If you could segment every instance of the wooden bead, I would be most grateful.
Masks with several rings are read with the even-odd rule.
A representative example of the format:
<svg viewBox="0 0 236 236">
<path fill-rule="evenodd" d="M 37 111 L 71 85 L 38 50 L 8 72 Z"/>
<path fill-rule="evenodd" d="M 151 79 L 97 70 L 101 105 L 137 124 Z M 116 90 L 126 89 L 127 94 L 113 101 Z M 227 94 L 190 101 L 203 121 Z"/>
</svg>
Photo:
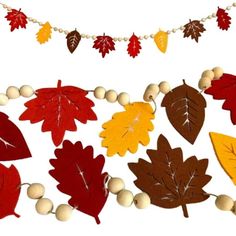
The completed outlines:
<svg viewBox="0 0 236 236">
<path fill-rule="evenodd" d="M 234 201 L 234 205 L 232 209 L 231 208 L 232 213 L 236 215 L 236 201 Z"/>
<path fill-rule="evenodd" d="M 220 78 L 223 74 L 224 73 L 222 68 L 220 67 L 216 67 L 211 70 L 214 72 L 214 80 L 216 80 L 220 79 Z"/>
<path fill-rule="evenodd" d="M 139 193 L 135 195 L 134 199 L 134 203 L 136 207 L 136 208 L 141 209 L 143 209 L 149 206 L 151 202 L 149 195 L 143 192 L 141 193 Z"/>
<path fill-rule="evenodd" d="M 215 203 L 217 208 L 224 211 L 231 211 L 233 209 L 234 205 L 234 200 L 230 197 L 226 195 L 219 195 L 216 199 Z"/>
<path fill-rule="evenodd" d="M 149 84 L 146 89 L 143 96 L 144 101 L 148 102 L 152 101 L 153 98 L 155 100 L 160 91 L 159 88 L 160 87 L 156 84 Z"/>
<path fill-rule="evenodd" d="M 3 106 L 7 104 L 9 99 L 8 98 L 6 95 L 7 94 L 1 93 L 0 94 L 0 106 Z"/>
<path fill-rule="evenodd" d="M 202 73 L 201 78 L 205 77 L 209 77 L 212 81 L 214 78 L 214 72 L 211 70 L 206 70 Z"/>
<path fill-rule="evenodd" d="M 204 90 L 205 90 L 210 87 L 211 87 L 211 78 L 207 77 L 204 77 L 200 79 L 198 85 L 199 89 Z"/>
<path fill-rule="evenodd" d="M 159 85 L 160 92 L 164 94 L 166 94 L 171 91 L 171 89 L 169 83 L 166 81 L 162 81 Z"/>
<path fill-rule="evenodd" d="M 55 213 L 56 219 L 60 221 L 67 221 L 71 218 L 72 212 L 73 211 L 72 207 L 66 204 L 62 204 L 58 206 Z"/>
<path fill-rule="evenodd" d="M 131 191 L 127 190 L 123 189 L 125 190 L 121 190 L 118 194 L 117 197 L 117 201 L 121 206 L 126 207 L 130 207 L 132 205 L 133 201 L 133 195 Z"/>
<path fill-rule="evenodd" d="M 118 95 L 118 99 L 117 99 L 119 104 L 123 106 L 127 105 L 127 103 L 128 105 L 130 101 L 130 97 L 128 93 L 123 92 Z"/>
<path fill-rule="evenodd" d="M 42 198 L 38 200 L 35 206 L 37 213 L 42 214 L 40 215 L 45 215 L 49 214 L 52 210 L 53 208 L 53 204 L 51 200 L 47 198 Z"/>
<path fill-rule="evenodd" d="M 113 103 L 117 101 L 117 95 L 116 91 L 112 90 L 108 90 L 105 95 L 106 100 L 111 103 Z"/>
<path fill-rule="evenodd" d="M 108 182 L 108 188 L 109 192 L 114 193 L 112 194 L 117 194 L 122 190 L 125 188 L 125 184 L 124 181 L 120 178 L 111 178 Z"/>
<path fill-rule="evenodd" d="M 6 92 L 6 96 L 10 99 L 15 99 L 19 97 L 20 95 L 19 89 L 18 88 L 14 86 L 11 86 L 7 88 Z"/>
<path fill-rule="evenodd" d="M 20 89 L 20 95 L 27 98 L 31 97 L 34 93 L 34 92 L 33 88 L 29 85 L 23 85 Z"/>
<path fill-rule="evenodd" d="M 94 91 L 94 94 L 95 98 L 100 99 L 104 99 L 105 97 L 106 91 L 104 87 L 98 86 L 100 87 L 96 87 Z"/>
<path fill-rule="evenodd" d="M 27 190 L 27 196 L 32 199 L 38 199 L 43 197 L 45 192 L 45 189 L 43 185 L 39 183 L 34 183 L 30 185 Z"/>
</svg>

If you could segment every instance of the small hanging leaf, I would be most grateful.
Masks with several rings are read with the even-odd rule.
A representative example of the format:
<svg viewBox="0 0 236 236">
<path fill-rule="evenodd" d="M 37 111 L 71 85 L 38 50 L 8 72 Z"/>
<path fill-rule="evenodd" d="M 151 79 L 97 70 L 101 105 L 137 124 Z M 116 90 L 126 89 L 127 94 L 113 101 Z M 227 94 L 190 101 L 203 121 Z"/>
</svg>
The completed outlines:
<svg viewBox="0 0 236 236">
<path fill-rule="evenodd" d="M 41 44 L 48 42 L 49 39 L 51 39 L 52 28 L 49 22 L 47 22 L 44 24 L 43 25 L 36 35 L 37 37 L 37 41 Z"/>
<path fill-rule="evenodd" d="M 140 53 L 140 49 L 142 48 L 141 45 L 141 43 L 138 37 L 134 34 L 130 37 L 129 41 L 128 48 L 127 50 L 129 55 L 134 58 Z"/>
<path fill-rule="evenodd" d="M 216 14 L 217 17 L 218 27 L 223 30 L 228 30 L 230 26 L 231 22 L 231 18 L 225 10 L 226 9 L 222 9 L 218 7 L 218 10 Z"/>
<path fill-rule="evenodd" d="M 192 21 L 190 19 L 190 22 L 184 26 L 184 38 L 186 37 L 190 37 L 191 35 L 191 39 L 194 39 L 197 43 L 200 36 L 201 38 L 201 32 L 202 34 L 205 30 L 204 26 L 200 21 L 196 20 Z"/>
<path fill-rule="evenodd" d="M 79 44 L 81 39 L 81 36 L 79 32 L 75 29 L 76 30 L 69 32 L 71 33 L 68 33 L 66 37 L 67 41 L 67 46 L 70 52 L 73 53 Z"/>
<path fill-rule="evenodd" d="M 168 43 L 168 33 L 160 30 L 160 31 L 155 34 L 154 39 L 155 42 L 157 46 L 162 53 L 165 53 L 167 49 Z"/>
</svg>

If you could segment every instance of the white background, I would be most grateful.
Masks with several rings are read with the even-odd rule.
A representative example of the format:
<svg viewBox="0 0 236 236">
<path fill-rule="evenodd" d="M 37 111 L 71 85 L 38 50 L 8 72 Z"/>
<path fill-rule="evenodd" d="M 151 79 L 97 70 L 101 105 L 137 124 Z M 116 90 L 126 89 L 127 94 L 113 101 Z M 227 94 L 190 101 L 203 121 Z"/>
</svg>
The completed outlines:
<svg viewBox="0 0 236 236">
<path fill-rule="evenodd" d="M 119 92 L 124 91 L 129 93 L 133 101 L 140 101 L 147 85 L 151 82 L 158 83 L 163 80 L 169 81 L 172 87 L 182 84 L 182 78 L 191 86 L 196 87 L 202 71 L 209 68 L 219 65 L 228 73 L 236 74 L 235 60 L 236 46 L 236 8 L 230 12 L 232 19 L 231 29 L 227 32 L 218 29 L 215 19 L 206 22 L 205 26 L 207 30 L 200 39 L 198 44 L 190 39 L 183 38 L 183 34 L 179 32 L 169 37 L 168 52 L 164 55 L 159 52 L 152 40 L 143 41 L 141 54 L 135 59 L 130 58 L 126 52 L 127 44 L 123 42 L 116 45 L 116 51 L 109 54 L 103 60 L 99 53 L 92 48 L 92 40 L 82 40 L 75 53 L 71 55 L 67 49 L 64 35 L 54 32 L 52 39 L 46 45 L 40 45 L 35 39 L 35 35 L 38 30 L 38 25 L 29 23 L 26 30 L 16 30 L 11 33 L 7 22 L 4 18 L 6 11 L 0 8 L 0 88 L 3 93 L 9 85 L 20 86 L 24 84 L 29 84 L 36 88 L 56 86 L 57 80 L 61 78 L 63 85 L 74 85 L 86 89 L 93 89 L 100 84 L 108 89 L 113 88 Z M 42 235 L 131 235 L 177 235 L 204 235 L 216 233 L 228 235 L 234 232 L 236 218 L 232 213 L 219 211 L 214 204 L 214 197 L 202 203 L 188 206 L 190 218 L 184 219 L 181 208 L 167 210 L 154 206 L 144 210 L 138 210 L 134 207 L 126 209 L 119 206 L 116 202 L 115 196 L 111 194 L 100 216 L 101 224 L 97 226 L 93 218 L 79 212 L 74 212 L 72 219 L 66 223 L 58 222 L 53 215 L 47 216 L 38 216 L 34 209 L 35 202 L 26 198 L 26 189 L 23 188 L 16 210 L 21 216 L 20 220 L 11 216 L 0 221 L 1 232 L 5 235 L 25 234 Z M 155 33 L 160 27 L 164 29 L 171 29 L 186 23 L 191 19 L 198 19 L 216 11 L 218 6 L 227 7 L 232 1 L 202 0 L 198 1 L 180 0 L 176 1 L 138 0 L 121 0 L 117 1 L 105 0 L 69 0 L 65 1 L 29 0 L 14 0 L 4 2 L 17 9 L 21 7 L 26 14 L 42 21 L 48 21 L 54 26 L 58 26 L 72 31 L 75 27 L 82 33 L 100 34 L 104 32 L 113 36 L 130 36 L 134 31 L 137 35 Z M 207 173 L 213 176 L 212 181 L 205 187 L 206 191 L 217 194 L 226 193 L 236 198 L 236 188 L 221 168 L 214 154 L 208 133 L 213 131 L 235 136 L 236 128 L 231 124 L 229 111 L 221 111 L 222 101 L 214 101 L 211 96 L 205 96 L 208 104 L 204 126 L 195 144 L 191 145 L 176 132 L 167 119 L 164 108 L 159 105 L 162 99 L 162 94 L 157 100 L 158 107 L 154 121 L 155 129 L 150 135 L 151 141 L 147 148 L 156 148 L 156 138 L 162 133 L 167 137 L 173 147 L 182 147 L 185 158 L 195 154 L 198 158 L 209 158 L 209 166 Z M 25 160 L 14 162 L 20 172 L 23 182 L 40 182 L 46 186 L 46 197 L 51 198 L 56 205 L 68 201 L 68 196 L 61 193 L 56 189 L 56 182 L 47 172 L 52 168 L 48 160 L 54 157 L 54 147 L 49 133 L 41 133 L 41 124 L 31 125 L 28 121 L 22 122 L 18 121 L 18 117 L 24 110 L 25 99 L 21 98 L 11 102 L 5 107 L 1 108 L 22 130 L 32 153 L 33 158 Z M 105 101 L 97 101 L 91 96 L 96 105 L 94 109 L 99 117 L 97 122 L 92 121 L 85 125 L 78 123 L 78 133 L 67 132 L 65 138 L 69 139 L 74 142 L 80 140 L 86 145 L 93 145 L 96 155 L 101 153 L 105 155 L 106 150 L 100 146 L 101 139 L 97 136 L 101 130 L 101 125 L 112 116 L 113 112 L 123 110 L 118 104 L 109 104 Z M 148 159 L 146 155 L 146 147 L 140 146 L 138 151 L 135 155 L 128 154 L 123 158 L 116 156 L 112 158 L 106 158 L 106 164 L 104 170 L 109 172 L 111 176 L 120 176 L 125 180 L 127 188 L 136 193 L 140 191 L 133 184 L 135 177 L 127 167 L 127 162 L 136 162 L 139 157 Z M 11 162 L 3 164 L 10 166 Z"/>
</svg>

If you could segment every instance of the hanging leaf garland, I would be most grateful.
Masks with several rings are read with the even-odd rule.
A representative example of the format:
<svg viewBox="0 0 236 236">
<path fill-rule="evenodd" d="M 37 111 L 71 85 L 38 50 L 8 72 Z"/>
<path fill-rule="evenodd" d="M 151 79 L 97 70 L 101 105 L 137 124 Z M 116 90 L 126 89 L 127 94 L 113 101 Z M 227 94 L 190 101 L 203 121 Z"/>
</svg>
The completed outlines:
<svg viewBox="0 0 236 236">
<path fill-rule="evenodd" d="M 191 35 L 191 39 L 194 39 L 197 43 L 199 39 L 200 36 L 201 38 L 201 32 L 202 34 L 205 30 L 204 26 L 200 21 L 196 20 L 192 21 L 190 19 L 190 22 L 188 24 L 184 25 L 184 38 L 186 37 L 190 37 Z"/>
<path fill-rule="evenodd" d="M 81 36 L 79 32 L 75 29 L 76 30 L 69 32 L 71 33 L 68 33 L 66 37 L 67 41 L 67 46 L 70 52 L 73 53 L 75 51 L 79 44 L 81 39 Z"/>
<path fill-rule="evenodd" d="M 154 37 L 154 41 L 156 44 L 156 45 L 162 53 L 166 53 L 167 48 L 168 44 L 168 33 L 161 30 L 155 34 Z"/>
<path fill-rule="evenodd" d="M 44 24 L 43 25 L 36 35 L 37 37 L 37 41 L 41 44 L 48 42 L 49 39 L 51 39 L 52 29 L 52 28 L 49 22 L 47 22 Z"/>
<path fill-rule="evenodd" d="M 139 54 L 141 49 L 142 49 L 140 40 L 139 39 L 135 34 L 134 34 L 130 37 L 128 46 L 127 50 L 129 55 L 134 58 Z"/>
<path fill-rule="evenodd" d="M 231 22 L 231 18 L 225 10 L 225 9 L 218 8 L 216 15 L 217 17 L 218 27 L 223 30 L 228 30 L 230 26 Z"/>
</svg>

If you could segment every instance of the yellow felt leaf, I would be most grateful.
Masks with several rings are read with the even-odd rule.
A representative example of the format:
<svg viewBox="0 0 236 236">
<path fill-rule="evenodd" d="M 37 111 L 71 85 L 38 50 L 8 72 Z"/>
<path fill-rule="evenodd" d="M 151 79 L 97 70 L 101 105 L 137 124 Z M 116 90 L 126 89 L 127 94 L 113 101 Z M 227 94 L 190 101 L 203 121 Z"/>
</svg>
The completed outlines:
<svg viewBox="0 0 236 236">
<path fill-rule="evenodd" d="M 51 38 L 52 28 L 49 22 L 46 22 L 40 29 L 36 35 L 37 37 L 37 41 L 41 44 L 45 43 Z"/>
<path fill-rule="evenodd" d="M 168 41 L 168 33 L 160 30 L 161 31 L 157 32 L 154 36 L 154 40 L 157 46 L 162 53 L 165 53 L 167 49 Z"/>
<path fill-rule="evenodd" d="M 234 184 L 236 185 L 236 138 L 229 136 L 217 133 L 210 132 L 210 137 L 217 157 L 222 167 L 230 178 L 231 178 Z"/>
<path fill-rule="evenodd" d="M 116 113 L 113 116 L 111 120 L 103 124 L 104 129 L 99 136 L 103 138 L 102 145 L 103 147 L 107 147 L 107 156 L 114 156 L 116 153 L 123 157 L 128 149 L 132 153 L 136 152 L 138 148 L 138 144 L 140 143 L 145 146 L 150 142 L 148 131 L 153 131 L 154 127 L 150 119 L 154 119 L 153 109 L 149 103 L 139 102 L 135 102 L 125 106 L 125 111 Z"/>
</svg>

